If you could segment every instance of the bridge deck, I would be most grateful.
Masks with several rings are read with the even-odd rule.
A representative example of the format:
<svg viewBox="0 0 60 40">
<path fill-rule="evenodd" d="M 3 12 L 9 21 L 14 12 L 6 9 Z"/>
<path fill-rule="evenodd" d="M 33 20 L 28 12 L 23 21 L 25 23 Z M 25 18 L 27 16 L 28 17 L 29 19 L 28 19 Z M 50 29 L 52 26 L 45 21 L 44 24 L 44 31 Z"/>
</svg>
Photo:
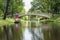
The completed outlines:
<svg viewBox="0 0 60 40">
<path fill-rule="evenodd" d="M 19 15 L 20 17 L 25 16 L 35 15 L 38 16 L 50 18 L 52 15 L 50 14 L 46 14 L 40 13 L 42 14 L 21 14 Z"/>
</svg>

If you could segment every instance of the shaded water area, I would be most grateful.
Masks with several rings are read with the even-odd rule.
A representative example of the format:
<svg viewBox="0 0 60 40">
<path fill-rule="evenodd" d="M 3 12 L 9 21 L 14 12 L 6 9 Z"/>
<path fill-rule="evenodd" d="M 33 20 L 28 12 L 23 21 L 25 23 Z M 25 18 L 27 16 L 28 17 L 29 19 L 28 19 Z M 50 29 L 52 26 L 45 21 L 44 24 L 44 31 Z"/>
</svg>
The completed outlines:
<svg viewBox="0 0 60 40">
<path fill-rule="evenodd" d="M 4 26 L 2 27 L 0 27 L 0 40 L 7 40 L 7 35 L 8 35 L 8 40 L 60 40 L 60 25 L 56 23 L 43 23 L 42 25 L 38 27 L 34 25 L 32 26 L 33 25 L 29 26 L 24 26 L 26 25 L 22 26 L 19 24 L 6 25 L 5 28 L 6 26 L 7 32 L 9 34 L 6 34 L 5 29 L 4 31 Z M 33 22 L 33 24 L 34 24 L 34 23 Z"/>
</svg>

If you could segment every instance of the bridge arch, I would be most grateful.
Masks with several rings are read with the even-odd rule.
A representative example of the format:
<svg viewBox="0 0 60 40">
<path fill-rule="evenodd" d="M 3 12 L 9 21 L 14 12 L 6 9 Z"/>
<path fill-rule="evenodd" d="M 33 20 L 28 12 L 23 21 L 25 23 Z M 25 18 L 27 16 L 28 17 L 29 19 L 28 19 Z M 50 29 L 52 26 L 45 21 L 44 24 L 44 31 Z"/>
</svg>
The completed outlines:
<svg viewBox="0 0 60 40">
<path fill-rule="evenodd" d="M 33 15 L 42 17 L 46 18 L 50 18 L 51 16 L 50 15 L 42 14 L 19 14 L 19 19 L 21 17 L 28 16 L 32 16 L 30 15 L 34 16 Z"/>
</svg>

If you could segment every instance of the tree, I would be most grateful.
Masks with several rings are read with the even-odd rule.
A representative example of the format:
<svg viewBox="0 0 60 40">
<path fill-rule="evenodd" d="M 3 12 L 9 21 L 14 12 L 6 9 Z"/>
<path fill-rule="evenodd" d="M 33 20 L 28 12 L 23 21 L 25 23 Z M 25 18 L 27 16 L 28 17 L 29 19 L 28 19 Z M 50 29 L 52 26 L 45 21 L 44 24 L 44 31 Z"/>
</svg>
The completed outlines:
<svg viewBox="0 0 60 40">
<path fill-rule="evenodd" d="M 24 5 L 23 4 L 22 0 L 12 0 L 10 1 L 9 10 L 9 15 L 13 16 L 13 14 L 17 13 L 17 14 L 21 13 L 25 13 Z"/>
<path fill-rule="evenodd" d="M 8 16 L 13 16 L 13 14 L 18 13 L 25 13 L 24 5 L 22 1 L 23 0 L 10 0 L 10 2 L 8 4 L 9 4 L 8 7 L 6 7 L 7 5 L 7 0 L 0 0 L 0 15 L 3 16 L 4 15 L 5 17 L 7 15 Z M 4 12 L 5 14 L 6 8 L 8 9 L 7 14 L 5 15 Z"/>
<path fill-rule="evenodd" d="M 7 0 L 6 7 L 3 19 L 5 20 L 8 13 L 8 9 L 10 1 L 11 0 Z"/>
<path fill-rule="evenodd" d="M 52 13 L 57 11 L 60 10 L 60 8 L 59 10 L 60 6 L 58 6 L 60 2 L 60 0 L 33 0 L 31 9 L 28 11 L 33 12 L 30 10 L 34 10 L 32 11 L 36 10 L 40 10 L 42 12 L 48 13 Z M 55 4 L 59 3 L 58 4 L 58 5 Z"/>
<path fill-rule="evenodd" d="M 56 3 L 53 7 L 54 10 L 53 11 L 52 9 L 53 13 L 59 14 L 60 12 L 60 3 Z"/>
<path fill-rule="evenodd" d="M 3 15 L 5 11 L 4 12 L 5 9 L 6 4 L 5 6 L 6 3 L 6 0 L 0 0 L 0 16 L 4 16 Z"/>
</svg>

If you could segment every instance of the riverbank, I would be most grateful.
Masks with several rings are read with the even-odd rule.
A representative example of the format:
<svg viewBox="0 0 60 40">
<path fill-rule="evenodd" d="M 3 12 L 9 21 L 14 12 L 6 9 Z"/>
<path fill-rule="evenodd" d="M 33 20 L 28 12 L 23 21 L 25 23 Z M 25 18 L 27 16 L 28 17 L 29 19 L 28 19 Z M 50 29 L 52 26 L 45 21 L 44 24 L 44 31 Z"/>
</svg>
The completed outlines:
<svg viewBox="0 0 60 40">
<path fill-rule="evenodd" d="M 53 14 L 55 15 L 51 17 L 50 20 L 54 20 L 52 21 L 56 22 L 60 23 L 60 14 Z"/>
<path fill-rule="evenodd" d="M 0 22 L 0 26 L 11 24 L 13 24 L 15 20 L 11 18 L 7 18 L 6 20 L 2 20 L 1 18 Z"/>
<path fill-rule="evenodd" d="M 42 22 L 55 22 L 60 23 L 60 14 L 55 14 L 55 15 L 50 18 L 51 19 L 45 20 L 39 20 Z M 0 19 L 0 26 L 3 25 L 13 24 L 15 20 L 16 19 L 10 18 L 5 19 L 7 20 Z M 23 24 L 27 23 L 25 22 L 25 21 L 21 23 Z"/>
</svg>

